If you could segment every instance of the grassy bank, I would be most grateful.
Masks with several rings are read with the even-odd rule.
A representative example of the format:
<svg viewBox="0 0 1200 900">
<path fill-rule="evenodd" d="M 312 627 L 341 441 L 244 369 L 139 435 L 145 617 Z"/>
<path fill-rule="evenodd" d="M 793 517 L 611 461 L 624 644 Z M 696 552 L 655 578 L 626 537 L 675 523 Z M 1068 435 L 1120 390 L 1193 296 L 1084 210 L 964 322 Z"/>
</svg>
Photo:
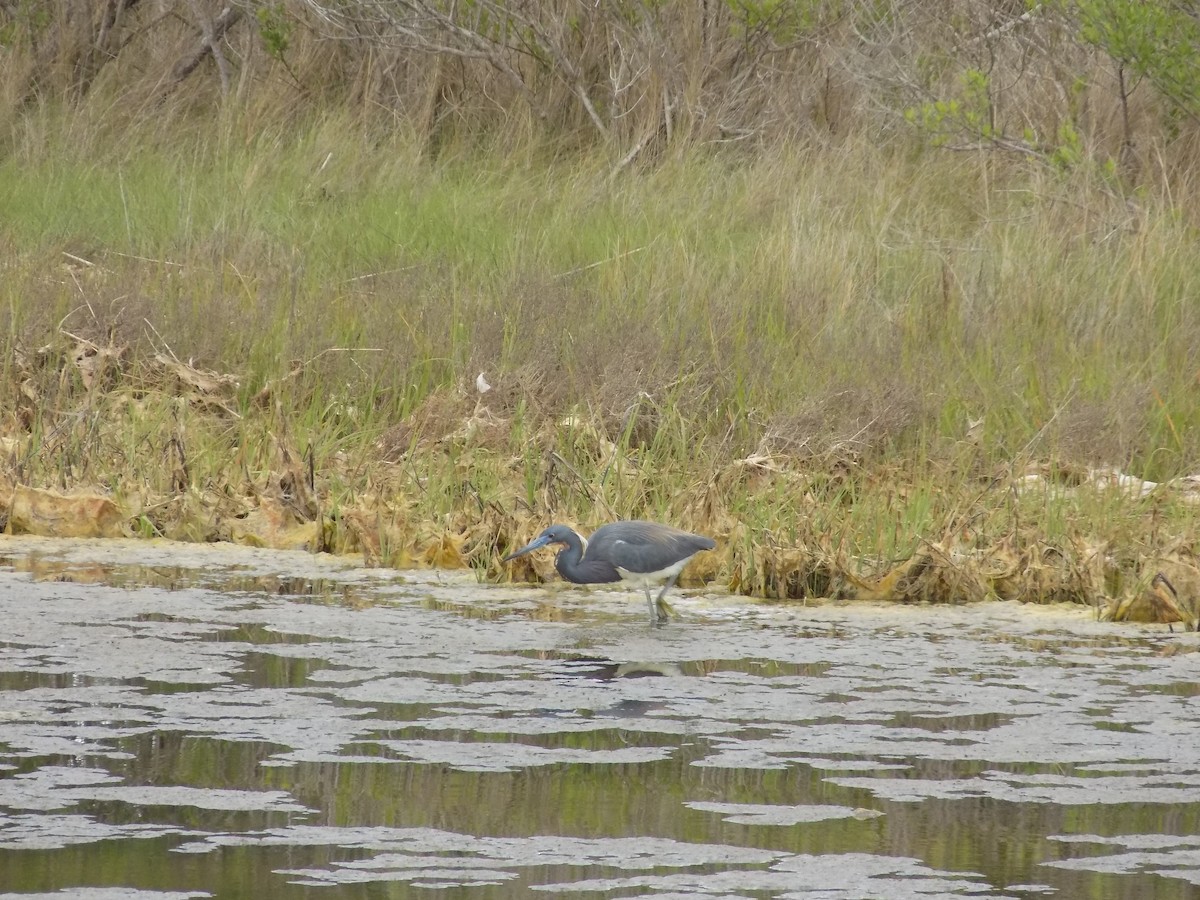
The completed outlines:
<svg viewBox="0 0 1200 900">
<path fill-rule="evenodd" d="M 231 116 L 214 126 L 148 126 L 119 136 L 75 129 L 75 118 L 47 113 L 26 120 L 0 164 L 5 438 L 12 484 L 102 490 L 115 500 L 122 529 L 200 540 L 218 537 L 364 551 L 381 561 L 468 564 L 499 577 L 498 554 L 553 519 L 593 526 L 614 517 L 653 517 L 716 533 L 722 546 L 696 573 L 754 595 L 1111 600 L 1151 597 L 1150 580 L 1165 571 L 1184 606 L 1192 602 L 1194 515 L 1188 483 L 1124 489 L 1113 471 L 1160 483 L 1191 474 L 1199 453 L 1196 198 L 1146 187 L 1130 192 L 1085 165 L 1066 174 L 993 155 L 959 155 L 853 139 L 734 156 L 700 150 L 616 177 L 606 154 L 557 156 L 534 145 L 505 161 L 479 147 L 431 160 L 402 137 L 334 115 L 272 131 Z"/>
</svg>

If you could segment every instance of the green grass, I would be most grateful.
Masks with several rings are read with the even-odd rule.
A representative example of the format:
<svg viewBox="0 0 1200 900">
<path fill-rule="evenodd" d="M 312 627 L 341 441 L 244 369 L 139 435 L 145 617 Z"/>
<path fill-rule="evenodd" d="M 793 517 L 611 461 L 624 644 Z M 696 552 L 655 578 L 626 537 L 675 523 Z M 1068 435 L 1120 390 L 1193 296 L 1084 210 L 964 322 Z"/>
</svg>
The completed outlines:
<svg viewBox="0 0 1200 900">
<path fill-rule="evenodd" d="M 466 376 L 475 364 L 503 374 L 531 364 L 555 364 L 573 401 L 604 393 L 597 382 L 631 355 L 655 387 L 670 373 L 699 370 L 718 392 L 701 405 L 733 415 L 785 416 L 851 391 L 860 405 L 901 391 L 920 406 L 919 427 L 953 434 L 966 414 L 991 414 L 990 436 L 1012 451 L 1034 438 L 1059 408 L 1124 401 L 1135 388 L 1158 396 L 1120 439 L 1124 460 L 1151 466 L 1171 423 L 1176 451 L 1195 420 L 1190 362 L 1196 335 L 1188 306 L 1200 276 L 1191 261 L 1196 236 L 1154 197 L 1140 198 L 1133 215 L 1081 175 L 1056 181 L 982 158 L 974 164 L 855 146 L 821 156 L 772 153 L 739 162 L 699 155 L 609 183 L 598 159 L 509 168 L 482 158 L 433 164 L 324 122 L 288 139 L 264 136 L 248 147 L 200 146 L 186 153 L 153 145 L 135 156 L 79 158 L 52 138 L 0 164 L 0 213 L 16 271 L 5 283 L 6 305 L 18 328 L 37 306 L 47 295 L 61 317 L 87 299 L 99 319 L 113 316 L 116 292 L 131 294 L 173 348 L 259 381 L 276 376 L 288 361 L 333 347 L 386 346 L 393 387 L 419 385 L 409 399 Z M 92 260 L 106 269 L 95 297 L 66 279 L 43 283 L 60 250 Z"/>
</svg>

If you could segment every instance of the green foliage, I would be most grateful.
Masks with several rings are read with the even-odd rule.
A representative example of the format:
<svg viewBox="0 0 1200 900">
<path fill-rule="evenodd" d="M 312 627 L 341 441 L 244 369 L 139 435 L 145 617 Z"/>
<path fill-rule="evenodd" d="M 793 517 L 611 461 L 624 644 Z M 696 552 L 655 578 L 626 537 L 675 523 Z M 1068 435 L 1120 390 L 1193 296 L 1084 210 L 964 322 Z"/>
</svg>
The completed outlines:
<svg viewBox="0 0 1200 900">
<path fill-rule="evenodd" d="M 259 34 L 266 52 L 274 59 L 282 61 L 290 45 L 294 24 L 288 15 L 285 5 L 281 1 L 260 6 L 255 12 Z"/>
<path fill-rule="evenodd" d="M 1019 141 L 1005 134 L 994 125 L 989 76 L 977 69 L 967 69 L 960 78 L 958 98 L 932 100 L 904 110 L 905 119 L 922 133 L 934 147 L 945 147 L 956 141 L 983 144 L 993 143 L 1019 147 L 1038 154 L 1055 168 L 1069 170 L 1081 164 L 1086 157 L 1083 139 L 1072 118 L 1060 124 L 1054 142 L 1044 142 L 1032 127 L 1024 128 Z M 1086 84 L 1077 78 L 1071 94 L 1074 99 Z"/>
<path fill-rule="evenodd" d="M 846 3 L 817 0 L 725 0 L 726 5 L 734 15 L 737 24 L 736 31 L 742 37 L 758 34 L 766 34 L 778 43 L 788 43 L 834 20 L 843 14 Z"/>
<path fill-rule="evenodd" d="M 1084 150 L 1081 137 L 1077 129 L 1069 122 L 1065 122 L 1060 125 L 1057 135 L 1057 141 L 1050 153 L 1051 162 L 1059 168 L 1070 169 L 1080 164 L 1084 158 Z"/>
<path fill-rule="evenodd" d="M 1193 115 L 1200 115 L 1200 65 L 1196 51 L 1200 44 L 1200 24 L 1194 3 L 1169 2 L 1145 2 L 1141 0 L 1072 0 L 1071 4 L 1078 18 L 1081 39 L 1100 48 L 1120 64 L 1151 81 L 1169 101 Z"/>
<path fill-rule="evenodd" d="M 975 141 L 990 141 L 998 136 L 992 121 L 992 105 L 988 75 L 977 69 L 967 69 L 960 78 L 960 98 L 930 100 L 904 111 L 904 118 L 930 139 L 933 146 L 945 146 L 957 138 Z"/>
</svg>

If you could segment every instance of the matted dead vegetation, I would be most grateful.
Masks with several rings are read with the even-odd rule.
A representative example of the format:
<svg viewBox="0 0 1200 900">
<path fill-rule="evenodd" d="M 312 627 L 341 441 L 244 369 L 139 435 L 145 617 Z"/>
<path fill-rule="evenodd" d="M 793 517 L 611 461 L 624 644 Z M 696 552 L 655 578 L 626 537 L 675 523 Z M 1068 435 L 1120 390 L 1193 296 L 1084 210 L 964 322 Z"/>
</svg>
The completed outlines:
<svg viewBox="0 0 1200 900">
<path fill-rule="evenodd" d="M 166 353 L 140 355 L 63 331 L 48 345 L 16 355 L 23 405 L 4 422 L 1 500 L 6 532 L 75 537 L 148 536 L 360 555 L 371 566 L 474 568 L 486 579 L 555 577 L 550 558 L 526 558 L 507 572 L 497 560 L 554 519 L 587 528 L 647 506 L 675 524 L 716 536 L 718 551 L 698 557 L 686 574 L 687 583 L 727 585 L 730 591 L 769 599 L 958 603 L 997 599 L 1036 603 L 1081 603 L 1114 620 L 1194 624 L 1200 612 L 1200 558 L 1193 533 L 1179 533 L 1180 511 L 1200 505 L 1200 476 L 1153 484 L 1112 469 L 1030 463 L 1017 470 L 981 472 L 968 440 L 945 460 L 922 528 L 894 543 L 908 552 L 887 559 L 869 551 L 880 510 L 856 520 L 859 506 L 882 501 L 898 515 L 925 488 L 911 472 L 839 452 L 835 441 L 815 455 L 809 442 L 783 441 L 772 431 L 758 453 L 681 474 L 663 471 L 646 448 L 653 432 L 680 426 L 646 394 L 639 402 L 651 411 L 639 425 L 634 406 L 621 418 L 586 412 L 524 426 L 516 421 L 529 399 L 519 376 L 495 392 L 485 378 L 459 390 L 435 392 L 363 453 L 321 452 L 300 443 L 261 389 L 239 402 L 237 374 L 206 371 Z M 1096 503 L 1113 511 L 1110 532 L 1090 534 L 1076 528 L 1096 521 Z M 1051 505 L 1065 511 L 1065 529 L 1052 538 L 1039 511 Z"/>
</svg>

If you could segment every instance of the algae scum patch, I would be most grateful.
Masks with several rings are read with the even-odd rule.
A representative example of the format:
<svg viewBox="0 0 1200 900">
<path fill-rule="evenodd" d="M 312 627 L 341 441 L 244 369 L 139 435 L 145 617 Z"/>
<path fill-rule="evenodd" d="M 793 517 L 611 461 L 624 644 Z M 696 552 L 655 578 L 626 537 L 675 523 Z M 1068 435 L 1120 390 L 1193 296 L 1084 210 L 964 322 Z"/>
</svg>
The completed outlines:
<svg viewBox="0 0 1200 900">
<path fill-rule="evenodd" d="M 17 540 L 0 544 L 0 897 L 304 897 L 367 897 L 389 892 L 470 896 L 947 898 L 1192 896 L 1200 879 L 1200 721 L 1196 637 L 1092 622 L 1085 613 L 993 604 L 971 607 L 769 608 L 733 598 L 679 597 L 680 622 L 651 629 L 637 593 L 480 585 L 461 573 L 382 571 L 309 554 L 145 542 Z"/>
</svg>

